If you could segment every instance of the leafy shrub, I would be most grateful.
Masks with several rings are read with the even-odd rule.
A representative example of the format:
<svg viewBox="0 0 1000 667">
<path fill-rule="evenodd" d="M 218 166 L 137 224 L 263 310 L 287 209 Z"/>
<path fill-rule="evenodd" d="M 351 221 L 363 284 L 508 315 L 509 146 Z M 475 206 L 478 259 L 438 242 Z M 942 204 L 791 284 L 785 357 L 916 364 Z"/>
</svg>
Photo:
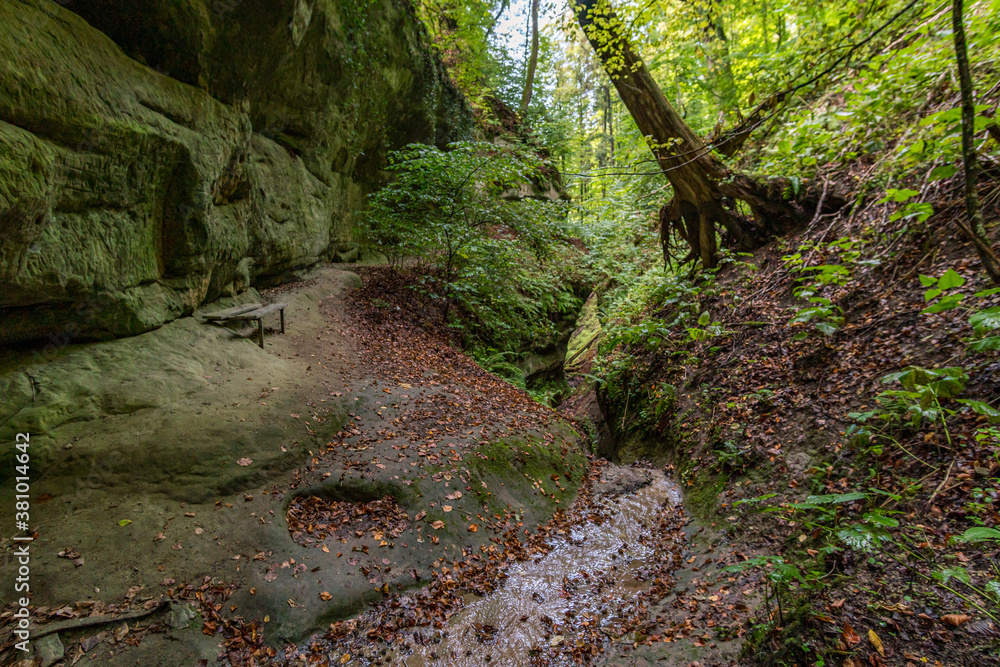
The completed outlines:
<svg viewBox="0 0 1000 667">
<path fill-rule="evenodd" d="M 422 276 L 422 290 L 442 304 L 443 318 L 453 326 L 468 329 L 485 344 L 505 350 L 523 347 L 525 342 L 544 341 L 554 333 L 551 315 L 577 308 L 580 303 L 566 284 L 564 268 L 573 261 L 574 250 L 566 242 L 564 203 L 530 197 L 534 183 L 545 177 L 546 164 L 535 154 L 523 148 L 478 142 L 453 143 L 445 150 L 413 144 L 391 155 L 388 169 L 393 177 L 388 185 L 372 195 L 365 225 L 360 231 L 368 247 L 384 254 L 394 266 L 411 266 Z M 465 316 L 456 320 L 449 319 L 454 304 Z"/>
</svg>

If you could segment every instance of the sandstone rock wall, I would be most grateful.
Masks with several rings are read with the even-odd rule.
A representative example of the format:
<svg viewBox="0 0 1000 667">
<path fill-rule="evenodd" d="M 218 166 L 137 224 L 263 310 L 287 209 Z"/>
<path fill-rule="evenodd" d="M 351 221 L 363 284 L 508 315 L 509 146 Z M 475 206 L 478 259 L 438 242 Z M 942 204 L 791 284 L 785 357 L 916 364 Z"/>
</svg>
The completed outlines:
<svg viewBox="0 0 1000 667">
<path fill-rule="evenodd" d="M 278 282 L 292 271 L 350 251 L 352 218 L 380 179 L 385 151 L 413 141 L 441 144 L 471 136 L 472 120 L 466 103 L 430 52 L 408 0 L 63 0 L 5 0 L 0 3 L 0 344 L 115 338 L 150 330 L 218 297 L 253 285 Z"/>
</svg>

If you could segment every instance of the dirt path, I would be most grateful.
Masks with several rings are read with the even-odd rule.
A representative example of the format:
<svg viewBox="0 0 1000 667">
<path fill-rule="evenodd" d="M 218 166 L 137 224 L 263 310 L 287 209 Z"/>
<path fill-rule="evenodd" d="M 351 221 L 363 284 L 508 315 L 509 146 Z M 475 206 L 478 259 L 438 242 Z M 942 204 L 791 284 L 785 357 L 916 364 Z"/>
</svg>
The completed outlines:
<svg viewBox="0 0 1000 667">
<path fill-rule="evenodd" d="M 425 585 L 432 564 L 481 547 L 516 520 L 521 530 L 533 529 L 571 498 L 587 467 L 574 430 L 557 416 L 481 370 L 461 354 L 428 338 L 349 311 L 345 298 L 358 276 L 337 268 L 323 268 L 305 281 L 263 296 L 287 302 L 288 335 L 267 335 L 265 350 L 222 329 L 187 318 L 133 339 L 63 349 L 52 359 L 17 370 L 18 359 L 7 360 L 6 383 L 17 387 L 19 372 L 37 382 L 35 397 L 5 408 L 10 432 L 32 431 L 36 475 L 32 485 L 32 597 L 36 622 L 56 621 L 142 609 L 168 598 L 174 606 L 123 627 L 120 623 L 58 634 L 69 665 L 172 665 L 215 660 L 222 651 L 239 660 L 255 652 L 258 661 L 391 591 Z M 12 543 L 3 542 L 3 576 L 10 575 Z M 188 607 L 202 617 L 186 620 Z"/>
</svg>

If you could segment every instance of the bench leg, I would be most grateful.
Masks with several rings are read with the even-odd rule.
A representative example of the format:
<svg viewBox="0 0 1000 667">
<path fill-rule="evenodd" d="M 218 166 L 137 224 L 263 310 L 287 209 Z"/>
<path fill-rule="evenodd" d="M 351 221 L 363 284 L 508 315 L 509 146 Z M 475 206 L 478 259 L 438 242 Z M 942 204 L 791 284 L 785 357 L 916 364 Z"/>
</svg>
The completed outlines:
<svg viewBox="0 0 1000 667">
<path fill-rule="evenodd" d="M 285 332 L 285 321 L 284 310 L 283 308 L 279 310 L 280 314 L 281 326 L 281 333 L 284 334 Z"/>
<path fill-rule="evenodd" d="M 263 329 L 262 318 L 258 318 L 257 321 L 258 325 L 259 343 L 260 348 L 263 349 L 264 347 L 264 334 Z"/>
</svg>

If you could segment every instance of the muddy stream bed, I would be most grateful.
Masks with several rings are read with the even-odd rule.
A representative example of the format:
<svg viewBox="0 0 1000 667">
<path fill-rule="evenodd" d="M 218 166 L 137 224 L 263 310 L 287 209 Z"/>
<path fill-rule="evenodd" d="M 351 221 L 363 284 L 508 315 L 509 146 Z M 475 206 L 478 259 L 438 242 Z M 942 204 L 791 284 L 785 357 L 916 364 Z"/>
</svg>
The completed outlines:
<svg viewBox="0 0 1000 667">
<path fill-rule="evenodd" d="M 628 619 L 642 614 L 643 594 L 663 572 L 664 550 L 659 547 L 662 515 L 681 505 L 681 494 L 675 483 L 659 471 L 650 471 L 652 481 L 631 493 L 595 496 L 587 513 L 598 521 L 585 521 L 549 539 L 551 550 L 542 557 L 511 564 L 506 581 L 489 596 L 466 595 L 464 608 L 452 617 L 444 628 L 433 632 L 425 645 L 411 645 L 412 651 L 387 654 L 388 663 L 413 667 L 440 665 L 470 667 L 488 664 L 515 667 L 537 664 L 543 651 L 550 658 L 621 637 L 628 628 Z"/>
</svg>

